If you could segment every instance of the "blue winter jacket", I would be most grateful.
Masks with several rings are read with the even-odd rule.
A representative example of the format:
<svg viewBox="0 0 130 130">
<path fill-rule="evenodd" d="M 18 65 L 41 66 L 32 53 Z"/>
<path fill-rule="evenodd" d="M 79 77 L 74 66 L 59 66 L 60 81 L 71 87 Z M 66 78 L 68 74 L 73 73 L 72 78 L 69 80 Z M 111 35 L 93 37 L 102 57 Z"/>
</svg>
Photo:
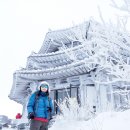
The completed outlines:
<svg viewBox="0 0 130 130">
<path fill-rule="evenodd" d="M 53 114 L 53 108 L 52 99 L 45 94 L 44 92 L 40 92 L 40 94 L 38 97 L 37 93 L 39 92 L 36 92 L 32 94 L 29 100 L 27 107 L 28 113 L 33 112 L 34 112 L 36 118 L 37 117 L 48 119 L 50 115 L 49 116 L 50 113 L 48 111 L 48 107 L 51 107 L 52 111 Z"/>
</svg>

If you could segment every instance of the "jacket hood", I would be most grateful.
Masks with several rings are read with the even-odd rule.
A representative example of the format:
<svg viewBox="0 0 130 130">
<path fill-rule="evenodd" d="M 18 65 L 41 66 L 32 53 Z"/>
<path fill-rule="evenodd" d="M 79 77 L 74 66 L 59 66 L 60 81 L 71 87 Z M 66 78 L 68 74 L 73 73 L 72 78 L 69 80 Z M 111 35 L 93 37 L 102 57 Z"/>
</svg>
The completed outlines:
<svg viewBox="0 0 130 130">
<path fill-rule="evenodd" d="M 48 87 L 48 92 L 49 90 L 49 83 L 45 81 L 41 81 L 43 82 L 40 82 L 37 88 L 37 90 L 40 90 L 40 86 L 43 84 L 47 85 Z"/>
</svg>

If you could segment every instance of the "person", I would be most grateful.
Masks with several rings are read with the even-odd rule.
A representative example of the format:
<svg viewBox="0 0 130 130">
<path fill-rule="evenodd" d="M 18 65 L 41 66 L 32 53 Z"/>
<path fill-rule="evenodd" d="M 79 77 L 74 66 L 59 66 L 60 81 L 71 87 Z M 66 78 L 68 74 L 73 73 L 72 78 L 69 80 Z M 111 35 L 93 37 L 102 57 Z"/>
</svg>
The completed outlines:
<svg viewBox="0 0 130 130">
<path fill-rule="evenodd" d="M 53 105 L 52 100 L 49 96 L 49 84 L 45 81 L 43 81 L 38 88 L 38 91 L 34 92 L 30 97 L 29 101 L 27 105 L 28 115 L 29 120 L 30 118 L 30 130 L 48 130 L 48 123 L 51 118 L 51 114 L 53 110 Z"/>
<path fill-rule="evenodd" d="M 16 118 L 17 119 L 21 119 L 22 115 L 19 113 L 17 113 Z"/>
</svg>

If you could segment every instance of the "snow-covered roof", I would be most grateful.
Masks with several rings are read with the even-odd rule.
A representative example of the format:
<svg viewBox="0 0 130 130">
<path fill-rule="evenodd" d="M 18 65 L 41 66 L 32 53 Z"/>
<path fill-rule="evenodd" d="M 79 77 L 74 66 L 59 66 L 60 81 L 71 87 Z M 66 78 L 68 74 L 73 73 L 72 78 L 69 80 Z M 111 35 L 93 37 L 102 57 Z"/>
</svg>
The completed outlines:
<svg viewBox="0 0 130 130">
<path fill-rule="evenodd" d="M 120 37 L 116 31 L 117 36 L 116 41 L 113 40 L 112 37 L 108 40 L 106 34 L 108 31 L 105 30 L 104 26 L 102 26 L 98 23 L 94 21 L 90 21 L 77 26 L 62 30 L 54 31 L 47 33 L 45 39 L 41 48 L 39 52 L 38 53 L 34 53 L 29 56 L 27 60 L 27 66 L 25 69 L 19 70 L 14 73 L 13 81 L 13 85 L 9 96 L 10 98 L 11 99 L 16 101 L 20 103 L 23 103 L 25 98 L 28 94 L 28 89 L 31 83 L 35 81 L 54 79 L 79 75 L 87 73 L 94 69 L 96 64 L 93 63 L 94 60 L 96 61 L 100 61 L 101 59 L 99 58 L 104 58 L 102 55 L 103 51 L 102 48 L 103 46 L 106 50 L 107 48 L 106 43 L 112 44 L 111 43 L 113 42 L 117 42 L 117 47 L 121 40 L 122 40 L 122 36 Z M 94 50 L 96 45 L 97 42 L 100 43 L 99 46 L 100 47 L 101 42 L 103 45 L 100 52 L 98 46 L 96 49 L 98 50 Z M 75 46 L 70 46 L 72 47 L 68 46 L 74 43 L 75 41 L 80 43 L 82 43 Z M 94 59 L 91 59 L 91 55 L 93 55 L 93 49 L 94 53 L 98 53 L 99 55 L 94 54 Z M 99 37 L 98 41 L 95 42 L 95 38 L 96 38 Z M 126 46 L 124 46 L 128 43 L 126 41 L 123 46 L 126 48 Z M 57 51 L 58 48 L 63 48 L 58 50 Z M 112 52 L 110 52 L 110 55 L 112 55 Z M 101 57 L 97 57 L 100 55 Z M 122 48 L 121 51 L 122 53 Z"/>
<path fill-rule="evenodd" d="M 37 53 L 33 53 L 28 57 L 27 68 L 33 69 L 38 68 L 45 68 L 56 67 L 64 65 L 71 64 L 73 61 L 72 57 L 71 59 L 70 56 L 72 54 L 66 55 L 66 54 L 65 50 L 72 51 L 77 55 L 78 60 L 81 60 L 85 58 L 87 56 L 82 53 L 81 55 L 81 51 L 87 51 L 83 44 L 80 44 L 81 43 L 86 40 L 90 40 L 91 36 L 92 38 L 91 32 L 91 28 L 96 26 L 97 27 L 99 26 L 100 28 L 100 24 L 94 21 L 91 21 L 90 19 L 90 21 L 74 27 L 62 30 L 54 31 L 47 33 L 45 39 L 41 48 L 39 52 Z M 74 45 L 75 43 L 79 42 L 79 43 L 78 45 Z M 60 48 L 60 50 L 57 49 Z M 88 42 L 87 44 L 89 44 Z"/>
<path fill-rule="evenodd" d="M 43 44 L 39 52 L 37 53 L 44 53 L 42 54 L 54 52 L 56 49 L 57 51 L 57 48 L 62 46 L 62 44 L 69 44 L 73 41 L 77 41 L 79 40 L 79 36 L 78 36 L 79 34 L 77 32 L 82 30 L 83 31 L 79 33 L 82 33 L 82 36 L 86 37 L 87 33 L 87 31 L 89 27 L 90 22 L 86 22 L 82 24 L 80 24 L 80 25 L 65 29 L 61 30 L 53 31 L 47 33 L 44 40 Z"/>
<path fill-rule="evenodd" d="M 46 69 L 30 70 L 19 70 L 15 72 L 13 80 L 13 84 L 12 89 L 10 93 L 9 97 L 14 100 L 21 103 L 25 101 L 22 100 L 27 96 L 28 92 L 29 91 L 27 91 L 30 84 L 31 83 L 35 81 L 40 81 L 44 80 L 55 79 L 60 78 L 73 76 L 82 74 L 89 73 L 90 70 L 88 68 L 85 64 L 84 59 L 81 63 L 81 61 L 76 62 L 78 63 L 73 62 L 72 64 L 68 65 L 66 65 L 58 67 Z M 94 69 L 94 65 L 91 65 L 91 68 Z"/>
<path fill-rule="evenodd" d="M 74 58 L 73 60 L 70 56 L 71 54 L 69 55 L 68 56 L 64 50 L 60 51 L 44 54 L 35 54 L 35 53 L 29 56 L 28 59 L 28 64 L 27 68 L 29 68 L 31 65 L 31 68 L 51 68 L 61 66 L 70 64 L 74 62 Z M 84 46 L 86 45 L 78 45 L 80 46 L 76 46 L 72 48 L 70 48 L 66 49 L 70 52 L 73 51 L 74 55 L 75 53 L 76 55 L 77 60 L 84 60 L 82 59 L 87 58 L 87 55 L 83 53 L 82 52 L 82 51 L 86 51 L 86 48 Z"/>
<path fill-rule="evenodd" d="M 59 77 L 66 77 L 80 74 L 87 73 L 87 67 L 81 62 L 85 62 L 84 61 L 75 63 L 72 59 L 67 56 L 64 51 L 60 51 L 54 52 L 56 48 L 62 45 L 62 43 L 65 44 L 69 43 L 68 44 L 72 41 L 78 41 L 78 34 L 76 34 L 76 31 L 78 31 L 82 30 L 82 32 L 84 36 L 86 35 L 86 31 L 88 27 L 88 23 L 90 22 L 88 22 L 81 25 L 66 29 L 57 31 L 54 31 L 47 33 L 44 41 L 42 46 L 40 50 L 37 54 L 35 53 L 28 57 L 27 66 L 25 69 L 19 70 L 14 73 L 13 82 L 12 88 L 10 92 L 9 98 L 18 102 L 22 104 L 24 102 L 24 98 L 26 97 L 28 92 L 27 91 L 29 84 L 35 81 L 50 79 L 54 79 Z M 77 49 L 75 46 L 74 48 L 70 48 L 77 50 Z M 45 65 L 47 66 L 51 66 L 49 67 L 45 67 Z M 50 65 L 49 63 L 50 61 Z"/>
</svg>

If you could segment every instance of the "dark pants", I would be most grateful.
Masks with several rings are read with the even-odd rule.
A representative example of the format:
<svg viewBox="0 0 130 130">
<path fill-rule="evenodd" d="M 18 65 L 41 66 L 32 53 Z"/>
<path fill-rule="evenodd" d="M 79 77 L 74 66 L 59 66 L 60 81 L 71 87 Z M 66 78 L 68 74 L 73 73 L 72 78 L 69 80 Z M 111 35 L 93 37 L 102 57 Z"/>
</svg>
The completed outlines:
<svg viewBox="0 0 130 130">
<path fill-rule="evenodd" d="M 36 120 L 31 120 L 30 125 L 30 130 L 48 130 L 48 122 L 44 122 Z"/>
</svg>

